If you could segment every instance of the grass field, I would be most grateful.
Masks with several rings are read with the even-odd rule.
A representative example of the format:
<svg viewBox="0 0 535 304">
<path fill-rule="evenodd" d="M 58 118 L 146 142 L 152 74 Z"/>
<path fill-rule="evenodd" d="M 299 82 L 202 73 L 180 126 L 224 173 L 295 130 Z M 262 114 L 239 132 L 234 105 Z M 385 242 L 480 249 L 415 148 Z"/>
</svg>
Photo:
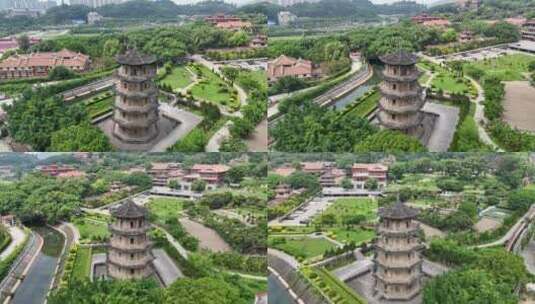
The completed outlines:
<svg viewBox="0 0 535 304">
<path fill-rule="evenodd" d="M 403 178 L 395 183 L 390 183 L 387 187 L 387 191 L 391 192 L 396 192 L 405 187 L 410 187 L 415 190 L 432 191 L 430 192 L 437 191 L 441 191 L 436 185 L 436 176 L 431 175 L 419 174 L 405 174 Z"/>
<path fill-rule="evenodd" d="M 314 222 L 319 221 L 322 215 L 330 214 L 334 214 L 337 220 L 337 224 L 342 225 L 344 217 L 354 215 L 364 215 L 368 221 L 374 220 L 377 216 L 377 207 L 378 209 L 377 201 L 372 199 L 366 198 L 340 198 L 335 201 L 332 205 L 319 216 L 315 217 Z"/>
<path fill-rule="evenodd" d="M 200 71 L 200 75 L 198 75 L 202 80 L 191 88 L 191 93 L 195 99 L 199 99 L 228 106 L 239 105 L 239 101 L 235 100 L 231 101 L 231 94 L 235 90 L 225 82 L 217 75 L 205 67 L 203 66 L 198 66 L 196 72 Z"/>
<path fill-rule="evenodd" d="M 240 70 L 240 76 L 243 75 L 245 76 L 248 75 L 255 81 L 261 84 L 262 86 L 262 90 L 268 91 L 268 86 L 267 77 L 265 72 L 261 70 L 252 71 L 246 70 Z"/>
<path fill-rule="evenodd" d="M 307 259 L 323 255 L 324 252 L 328 250 L 336 247 L 333 243 L 325 239 L 321 238 L 313 238 L 305 236 L 300 237 L 272 237 L 268 239 L 269 246 L 273 248 L 278 249 L 298 258 Z"/>
<path fill-rule="evenodd" d="M 93 119 L 113 110 L 113 104 L 115 96 L 112 91 L 108 90 L 88 97 L 79 101 L 84 103 L 87 111 L 91 119 Z"/>
<path fill-rule="evenodd" d="M 467 63 L 465 66 L 471 65 L 479 68 L 485 71 L 486 75 L 493 75 L 498 77 L 504 81 L 508 81 L 523 80 L 525 79 L 522 73 L 528 72 L 528 67 L 529 63 L 535 61 L 535 56 L 533 56 L 522 54 L 514 54 L 512 55 L 502 56 L 498 58 L 484 60 L 476 62 Z"/>
<path fill-rule="evenodd" d="M 166 75 L 167 76 L 160 81 L 163 84 L 169 85 L 175 91 L 182 89 L 186 87 L 193 82 L 192 75 L 186 68 L 185 66 L 178 66 L 173 68 L 170 74 Z"/>
<path fill-rule="evenodd" d="M 330 237 L 340 242 L 348 243 L 353 242 L 358 245 L 364 242 L 368 242 L 372 240 L 375 236 L 375 232 L 371 230 L 367 230 L 360 228 L 352 228 L 348 229 L 340 227 L 337 228 L 329 229 L 329 237 Z"/>
<path fill-rule="evenodd" d="M 470 86 L 466 84 L 465 79 L 457 77 L 451 73 L 447 72 L 442 72 L 435 76 L 431 82 L 431 86 L 441 90 L 446 93 L 453 94 L 461 94 L 465 92 L 470 92 Z"/>
<path fill-rule="evenodd" d="M 92 240 L 101 240 L 109 237 L 109 233 L 107 223 L 102 221 L 97 221 L 89 218 L 81 217 L 82 218 L 77 218 L 72 222 L 77 228 L 79 230 L 81 239 Z"/>
<path fill-rule="evenodd" d="M 152 216 L 154 216 L 154 220 L 163 223 L 169 218 L 176 218 L 179 213 L 183 210 L 183 200 L 174 198 L 158 197 L 152 197 L 148 205 L 148 208 Z"/>
<path fill-rule="evenodd" d="M 73 267 L 72 275 L 71 280 L 80 280 L 87 279 L 90 274 L 92 254 L 92 249 L 89 247 L 79 247 L 77 252 L 75 261 Z"/>
<path fill-rule="evenodd" d="M 381 95 L 379 91 L 378 90 L 371 95 L 358 104 L 353 111 L 355 111 L 358 116 L 364 118 L 368 116 L 375 108 L 378 104 L 381 97 Z"/>
</svg>

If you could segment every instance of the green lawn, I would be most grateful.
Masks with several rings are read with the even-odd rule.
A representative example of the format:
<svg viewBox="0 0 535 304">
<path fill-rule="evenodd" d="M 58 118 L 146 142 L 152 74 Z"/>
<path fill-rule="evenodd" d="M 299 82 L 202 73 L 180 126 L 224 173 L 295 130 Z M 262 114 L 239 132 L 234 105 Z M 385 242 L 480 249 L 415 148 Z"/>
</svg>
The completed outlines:
<svg viewBox="0 0 535 304">
<path fill-rule="evenodd" d="M 202 80 L 191 88 L 191 94 L 196 99 L 224 105 L 230 107 L 239 108 L 239 102 L 237 99 L 235 91 L 232 87 L 225 82 L 217 75 L 205 67 L 197 65 L 195 71 Z"/>
<path fill-rule="evenodd" d="M 75 262 L 74 262 L 71 280 L 81 280 L 89 278 L 90 273 L 92 254 L 92 249 L 89 247 L 79 247 L 76 256 Z"/>
<path fill-rule="evenodd" d="M 94 220 L 90 218 L 82 217 L 74 219 L 73 223 L 77 228 L 79 230 L 81 239 L 90 240 L 103 240 L 109 237 L 108 224 L 103 221 Z"/>
<path fill-rule="evenodd" d="M 170 85 L 173 91 L 177 91 L 186 87 L 193 82 L 192 78 L 192 74 L 187 70 L 185 66 L 177 66 L 172 69 L 171 73 L 165 76 L 160 82 L 163 84 Z"/>
<path fill-rule="evenodd" d="M 441 190 L 436 186 L 436 180 L 437 176 L 432 175 L 420 174 L 405 174 L 403 178 L 395 183 L 390 183 L 387 187 L 387 192 L 398 192 L 401 188 L 410 187 L 415 190 L 428 191 L 433 192 L 437 192 Z"/>
<path fill-rule="evenodd" d="M 246 70 L 240 70 L 240 76 L 243 75 L 248 75 L 255 81 L 261 84 L 263 90 L 267 91 L 268 87 L 267 77 L 265 72 L 261 70 L 252 71 Z"/>
<path fill-rule="evenodd" d="M 368 221 L 374 220 L 377 216 L 377 210 L 378 206 L 376 200 L 367 198 L 342 198 L 335 200 L 333 204 L 319 216 L 315 217 L 314 222 L 319 221 L 322 215 L 330 214 L 334 214 L 337 220 L 337 222 L 340 226 L 342 224 L 345 217 L 355 215 L 364 215 Z"/>
<path fill-rule="evenodd" d="M 375 232 L 372 230 L 367 230 L 360 228 L 352 228 L 348 229 L 341 227 L 330 229 L 328 231 L 328 236 L 340 242 L 349 243 L 354 242 L 357 246 L 364 242 L 370 242 L 375 236 Z"/>
<path fill-rule="evenodd" d="M 372 94 L 366 98 L 362 101 L 355 107 L 353 111 L 355 111 L 359 117 L 363 117 L 364 118 L 368 116 L 377 106 L 381 97 L 380 91 L 376 90 L 377 91 Z"/>
<path fill-rule="evenodd" d="M 489 59 L 476 62 L 467 63 L 465 66 L 471 65 L 479 68 L 485 71 L 486 75 L 493 75 L 498 77 L 504 81 L 508 81 L 523 80 L 525 79 L 522 73 L 528 72 L 528 67 L 529 63 L 535 61 L 535 56 L 528 55 L 522 54 L 514 54 L 512 55 L 508 55 L 493 59 Z"/>
<path fill-rule="evenodd" d="M 151 214 L 157 222 L 163 223 L 169 218 L 176 218 L 179 213 L 183 210 L 183 206 L 184 200 L 180 199 L 173 198 L 159 197 L 151 197 L 148 206 L 148 208 Z"/>
<path fill-rule="evenodd" d="M 330 249 L 336 248 L 336 246 L 331 242 L 323 238 L 313 238 L 304 236 L 302 237 L 272 237 L 268 238 L 268 243 L 270 247 L 283 251 L 297 258 L 303 259 L 307 259 L 323 255 L 324 252 Z"/>
<path fill-rule="evenodd" d="M 446 93 L 453 94 L 461 94 L 465 92 L 470 92 L 471 85 L 467 84 L 469 82 L 463 78 L 459 78 L 451 73 L 447 72 L 443 72 L 435 76 L 431 82 L 431 87 L 441 90 Z"/>
</svg>

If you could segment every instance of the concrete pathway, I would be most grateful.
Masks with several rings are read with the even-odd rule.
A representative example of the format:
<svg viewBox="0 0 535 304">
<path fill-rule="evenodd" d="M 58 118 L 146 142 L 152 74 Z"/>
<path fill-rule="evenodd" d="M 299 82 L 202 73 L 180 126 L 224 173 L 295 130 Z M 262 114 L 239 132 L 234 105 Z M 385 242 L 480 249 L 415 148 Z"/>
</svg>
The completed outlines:
<svg viewBox="0 0 535 304">
<path fill-rule="evenodd" d="M 63 230 L 65 233 L 70 234 L 68 233 L 72 234 L 72 242 L 75 244 L 79 244 L 81 239 L 79 230 L 78 229 L 75 225 L 69 222 L 62 222 L 62 223 L 59 227 L 59 229 Z"/>
<path fill-rule="evenodd" d="M 257 126 L 251 135 L 245 141 L 247 145 L 249 152 L 268 152 L 268 123 L 267 119 L 263 119 Z"/>
<path fill-rule="evenodd" d="M 525 264 L 528 271 L 533 275 L 535 275 L 535 241 L 531 240 L 526 247 L 521 253 L 521 257 L 522 256 L 524 260 L 524 264 Z"/>
<path fill-rule="evenodd" d="M 153 249 L 152 253 L 155 258 L 153 261 L 153 265 L 160 278 L 163 282 L 166 288 L 170 285 L 175 281 L 180 278 L 184 277 L 183 273 L 180 270 L 163 249 Z"/>
<path fill-rule="evenodd" d="M 150 152 L 165 152 L 168 148 L 172 146 L 179 140 L 184 137 L 196 127 L 203 119 L 203 118 L 197 115 L 187 111 L 180 109 L 172 107 L 169 105 L 161 102 L 160 107 L 160 112 L 164 115 L 181 122 L 176 128 L 171 131 L 171 133 L 157 143 L 151 148 Z"/>
<path fill-rule="evenodd" d="M 233 123 L 229 120 L 226 124 L 213 135 L 208 142 L 205 148 L 205 152 L 219 152 L 220 147 L 223 141 L 228 138 L 230 137 L 230 132 L 229 128 Z"/>
<path fill-rule="evenodd" d="M 23 243 L 25 238 L 25 234 L 23 230 L 19 227 L 17 226 L 11 226 L 13 227 L 8 227 L 7 229 L 12 239 L 10 243 L 0 255 L 0 260 L 3 260 L 11 254 L 17 247 L 19 245 Z"/>
<path fill-rule="evenodd" d="M 294 257 L 287 254 L 279 250 L 271 248 L 267 248 L 267 255 L 270 256 L 274 256 L 282 260 L 289 266 L 294 270 L 298 269 L 300 265 L 300 264 Z"/>
<path fill-rule="evenodd" d="M 199 240 L 199 247 L 203 249 L 207 249 L 216 252 L 228 252 L 233 250 L 218 233 L 214 230 L 202 224 L 184 217 L 179 219 L 180 222 L 185 229 L 187 233 L 193 236 Z"/>
<path fill-rule="evenodd" d="M 485 98 L 484 91 L 481 85 L 471 77 L 465 76 L 468 80 L 469 79 L 476 88 L 478 92 L 478 96 L 473 101 L 476 105 L 476 109 L 474 117 L 478 128 L 479 137 L 482 142 L 487 145 L 500 152 L 504 151 L 498 147 L 494 142 L 488 134 L 484 126 L 488 122 L 484 114 L 484 104 Z"/>
<path fill-rule="evenodd" d="M 427 102 L 422 109 L 425 112 L 433 113 L 438 115 L 438 117 L 435 121 L 433 132 L 427 143 L 427 147 L 430 152 L 447 152 L 454 136 L 459 118 L 459 108 L 454 106 L 449 106 L 437 103 Z"/>
<path fill-rule="evenodd" d="M 175 246 L 175 248 L 183 258 L 187 259 L 188 257 L 188 253 L 186 249 L 170 234 L 163 228 L 159 226 L 152 224 L 152 226 L 161 231 L 164 233 L 167 239 L 174 248 Z"/>
</svg>

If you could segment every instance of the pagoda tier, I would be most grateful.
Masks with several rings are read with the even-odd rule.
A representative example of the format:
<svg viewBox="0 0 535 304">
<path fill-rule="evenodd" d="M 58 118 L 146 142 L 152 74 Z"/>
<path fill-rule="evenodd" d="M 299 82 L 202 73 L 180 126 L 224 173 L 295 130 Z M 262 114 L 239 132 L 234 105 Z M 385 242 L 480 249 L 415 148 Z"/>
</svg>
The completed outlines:
<svg viewBox="0 0 535 304">
<path fill-rule="evenodd" d="M 122 66 L 114 73 L 117 80 L 116 91 L 117 94 L 114 106 L 114 113 L 113 118 L 114 124 L 113 134 L 122 141 L 129 143 L 145 143 L 150 141 L 157 137 L 159 132 L 157 123 L 159 119 L 158 102 L 158 90 L 153 80 L 156 75 L 156 58 L 153 56 L 141 54 L 134 49 L 130 49 L 124 54 L 117 56 L 117 62 Z"/>
<path fill-rule="evenodd" d="M 421 110 L 425 103 L 422 89 L 417 80 L 421 74 L 416 67 L 417 57 L 410 53 L 403 51 L 379 57 L 386 64 L 383 73 L 383 82 L 379 87 L 382 97 L 379 103 L 379 111 L 377 116 L 380 124 L 385 128 L 389 129 L 398 130 L 411 135 L 415 135 L 422 124 L 423 117 Z"/>
<path fill-rule="evenodd" d="M 108 245 L 107 262 L 108 275 L 113 278 L 120 279 L 137 279 L 146 278 L 152 274 L 152 270 L 151 263 L 154 258 L 151 253 L 152 245 L 147 235 L 150 225 L 147 220 L 147 213 L 146 209 L 137 205 L 129 199 L 128 201 L 116 208 L 111 210 L 113 221 L 109 226 L 109 230 L 111 234 L 110 240 Z"/>
<path fill-rule="evenodd" d="M 402 301 L 409 300 L 418 295 L 422 287 L 421 280 L 423 276 L 421 251 L 423 247 L 419 238 L 420 227 L 414 220 L 418 214 L 418 210 L 405 206 L 403 203 L 399 202 L 388 208 L 381 208 L 379 211 L 380 221 L 376 228 L 378 236 L 374 245 L 375 250 L 374 259 L 375 266 L 373 276 L 374 274 L 375 282 L 374 289 L 381 299 Z"/>
</svg>

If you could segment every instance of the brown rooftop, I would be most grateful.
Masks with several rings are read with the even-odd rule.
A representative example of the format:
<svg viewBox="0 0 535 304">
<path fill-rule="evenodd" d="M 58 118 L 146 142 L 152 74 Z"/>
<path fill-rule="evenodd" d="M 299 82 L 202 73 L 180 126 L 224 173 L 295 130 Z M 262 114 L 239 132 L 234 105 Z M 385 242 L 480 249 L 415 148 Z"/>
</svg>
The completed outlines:
<svg viewBox="0 0 535 304">
<path fill-rule="evenodd" d="M 386 207 L 380 208 L 378 213 L 381 218 L 394 219 L 409 219 L 414 218 L 418 215 L 419 211 L 417 209 L 406 206 L 403 202 L 398 202 L 393 205 Z"/>
<path fill-rule="evenodd" d="M 417 63 L 417 56 L 412 53 L 409 52 L 404 50 L 400 50 L 396 52 L 384 55 L 379 57 L 381 61 L 389 65 L 413 65 Z"/>
<path fill-rule="evenodd" d="M 136 48 L 132 48 L 127 50 L 124 54 L 121 54 L 117 55 L 116 59 L 119 64 L 124 65 L 143 65 L 152 64 L 156 62 L 157 60 L 156 56 L 140 53 Z"/>
<path fill-rule="evenodd" d="M 115 208 L 110 210 L 110 212 L 114 217 L 121 218 L 136 218 L 145 217 L 149 214 L 146 208 L 139 206 L 130 199 Z"/>
</svg>

